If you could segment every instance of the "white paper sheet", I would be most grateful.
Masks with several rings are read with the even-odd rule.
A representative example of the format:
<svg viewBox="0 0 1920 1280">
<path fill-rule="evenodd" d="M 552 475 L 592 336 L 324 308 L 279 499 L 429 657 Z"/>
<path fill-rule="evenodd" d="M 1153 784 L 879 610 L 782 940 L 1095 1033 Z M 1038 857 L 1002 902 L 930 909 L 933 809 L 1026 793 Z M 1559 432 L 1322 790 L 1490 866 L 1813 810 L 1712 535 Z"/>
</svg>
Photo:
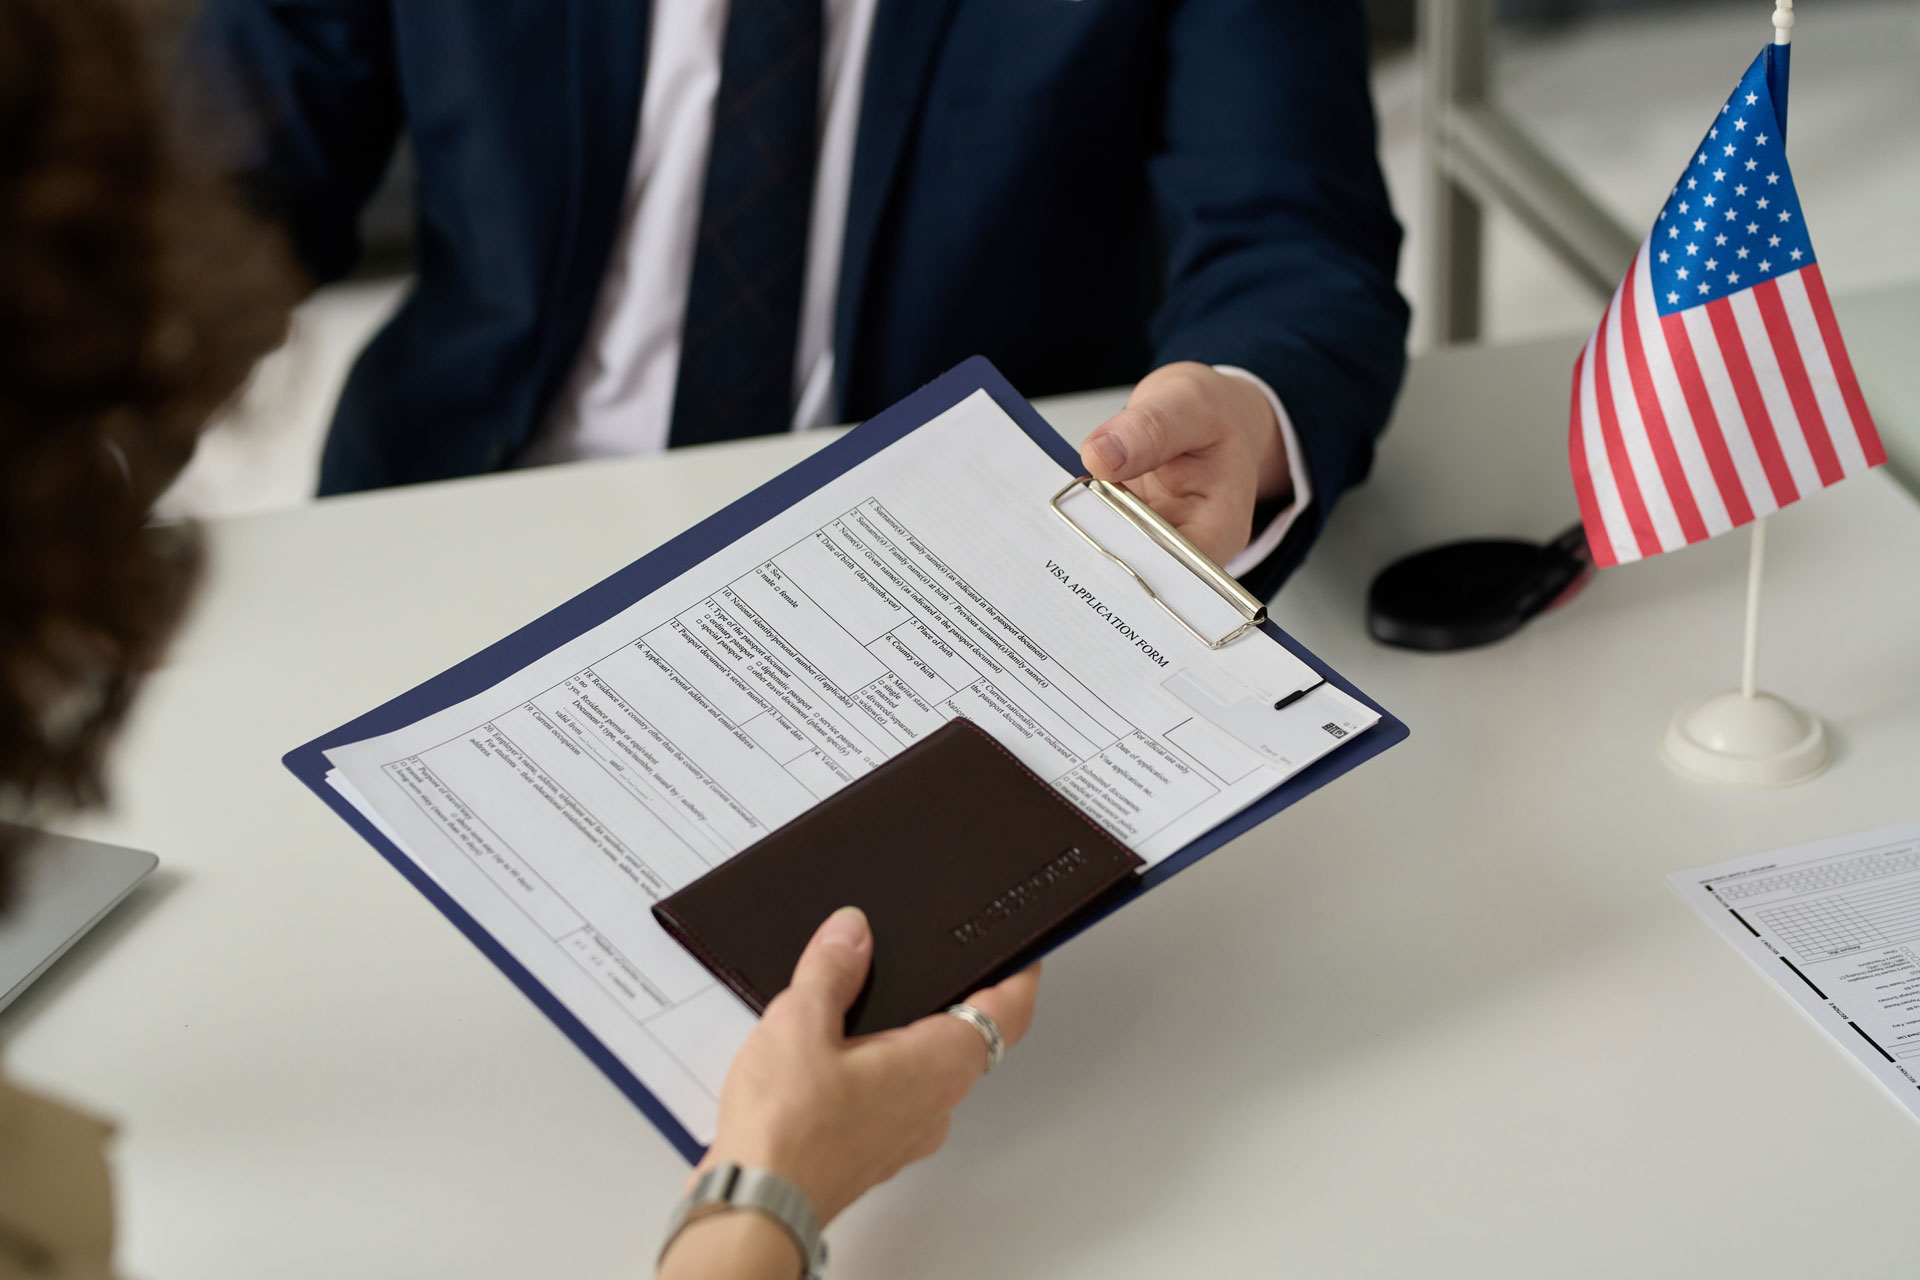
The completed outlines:
<svg viewBox="0 0 1920 1280">
<path fill-rule="evenodd" d="M 1902 1106 L 1920 1117 L 1920 824 L 1822 841 L 1670 875 L 1673 886 L 1873 1075 Z"/>
<path fill-rule="evenodd" d="M 702 1142 L 710 1135 L 720 1081 L 753 1016 L 656 925 L 649 907 L 956 715 L 971 718 L 1150 863 L 1167 857 L 1378 719 L 1369 708 L 1327 685 L 1278 712 L 1272 703 L 1316 680 L 1313 671 L 1261 633 L 1209 652 L 1047 508 L 1065 473 L 981 391 L 651 595 L 473 698 L 395 733 L 328 751 L 333 782 L 597 1035 Z M 1238 615 L 1174 559 L 1092 497 L 1075 495 L 1075 516 L 1209 634 L 1225 634 Z"/>
</svg>

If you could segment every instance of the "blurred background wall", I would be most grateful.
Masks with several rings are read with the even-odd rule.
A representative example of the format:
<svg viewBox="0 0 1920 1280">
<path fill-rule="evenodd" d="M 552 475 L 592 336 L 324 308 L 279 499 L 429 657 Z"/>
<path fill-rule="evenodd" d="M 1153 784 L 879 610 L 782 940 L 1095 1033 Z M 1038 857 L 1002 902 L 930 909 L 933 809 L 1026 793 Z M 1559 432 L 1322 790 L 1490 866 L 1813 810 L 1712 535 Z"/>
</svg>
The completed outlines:
<svg viewBox="0 0 1920 1280">
<path fill-rule="evenodd" d="M 1769 34 L 1770 0 L 1500 0 L 1494 76 L 1496 98 L 1636 236 L 1643 233 L 1709 118 Z M 1837 294 L 1920 278 L 1920 0 L 1800 0 L 1795 36 L 1791 161 L 1823 270 Z M 288 347 L 264 364 L 244 399 L 210 437 L 164 506 L 174 514 L 222 514 L 270 510 L 309 500 L 326 423 L 350 358 L 401 297 L 409 264 L 411 165 L 403 151 L 366 215 L 367 257 L 353 280 L 320 291 L 299 311 Z M 1488 217 L 1484 341 L 1501 343 L 1589 329 L 1602 305 L 1514 223 L 1497 211 Z M 1415 0 L 1366 0 L 1375 38 L 1374 85 L 1383 163 L 1402 224 L 1418 225 L 1422 83 L 1413 51 Z M 1410 298 L 1426 247 L 1411 238 L 1402 257 L 1401 282 Z M 1411 347 L 1424 351 L 1430 341 L 1417 310 Z"/>
</svg>

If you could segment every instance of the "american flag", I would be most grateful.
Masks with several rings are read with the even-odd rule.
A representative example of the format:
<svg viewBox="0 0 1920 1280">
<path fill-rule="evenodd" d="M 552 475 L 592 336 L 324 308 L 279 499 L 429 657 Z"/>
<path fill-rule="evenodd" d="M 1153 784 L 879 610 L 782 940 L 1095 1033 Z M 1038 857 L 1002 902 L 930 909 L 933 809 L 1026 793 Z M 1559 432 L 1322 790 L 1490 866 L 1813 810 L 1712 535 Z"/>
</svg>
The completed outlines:
<svg viewBox="0 0 1920 1280">
<path fill-rule="evenodd" d="M 1886 459 L 1851 367 L 1809 239 L 1784 149 L 1786 48 L 1771 45 L 1753 62 L 1688 164 L 1575 366 L 1570 427 L 1570 465 L 1589 543 L 1599 567 L 1635 561 L 1721 534 Z"/>
</svg>

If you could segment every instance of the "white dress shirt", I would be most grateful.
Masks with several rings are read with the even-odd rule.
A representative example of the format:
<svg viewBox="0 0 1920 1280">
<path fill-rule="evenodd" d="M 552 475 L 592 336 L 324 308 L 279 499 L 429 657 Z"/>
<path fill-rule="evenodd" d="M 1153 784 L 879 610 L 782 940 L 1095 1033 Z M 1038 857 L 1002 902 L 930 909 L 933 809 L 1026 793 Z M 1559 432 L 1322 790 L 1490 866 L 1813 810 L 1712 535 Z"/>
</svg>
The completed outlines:
<svg viewBox="0 0 1920 1280">
<path fill-rule="evenodd" d="M 729 0 L 657 0 L 651 7 L 647 68 L 623 217 L 585 342 L 540 434 L 522 457 L 525 465 L 655 452 L 667 447 L 721 66 Z M 795 367 L 793 430 L 803 430 L 839 420 L 834 395 L 833 322 L 865 71 L 877 0 L 824 0 L 819 147 Z M 1243 573 L 1269 554 L 1310 499 L 1308 476 L 1290 420 L 1271 388 L 1247 371 L 1222 366 L 1220 371 L 1251 379 L 1264 391 L 1279 420 L 1293 480 L 1294 500 L 1227 568 Z"/>
</svg>

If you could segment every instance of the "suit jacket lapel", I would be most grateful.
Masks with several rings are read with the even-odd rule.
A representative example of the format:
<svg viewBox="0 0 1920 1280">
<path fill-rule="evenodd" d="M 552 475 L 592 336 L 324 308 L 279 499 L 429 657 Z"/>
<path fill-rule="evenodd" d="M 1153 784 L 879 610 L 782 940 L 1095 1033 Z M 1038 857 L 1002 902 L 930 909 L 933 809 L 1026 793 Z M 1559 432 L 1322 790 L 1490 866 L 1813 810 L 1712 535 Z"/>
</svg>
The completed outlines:
<svg viewBox="0 0 1920 1280">
<path fill-rule="evenodd" d="M 850 190 L 840 283 L 835 316 L 836 397 L 843 406 L 874 242 L 903 156 L 924 100 L 928 73 L 957 0 L 881 0 L 874 20 Z"/>
</svg>

